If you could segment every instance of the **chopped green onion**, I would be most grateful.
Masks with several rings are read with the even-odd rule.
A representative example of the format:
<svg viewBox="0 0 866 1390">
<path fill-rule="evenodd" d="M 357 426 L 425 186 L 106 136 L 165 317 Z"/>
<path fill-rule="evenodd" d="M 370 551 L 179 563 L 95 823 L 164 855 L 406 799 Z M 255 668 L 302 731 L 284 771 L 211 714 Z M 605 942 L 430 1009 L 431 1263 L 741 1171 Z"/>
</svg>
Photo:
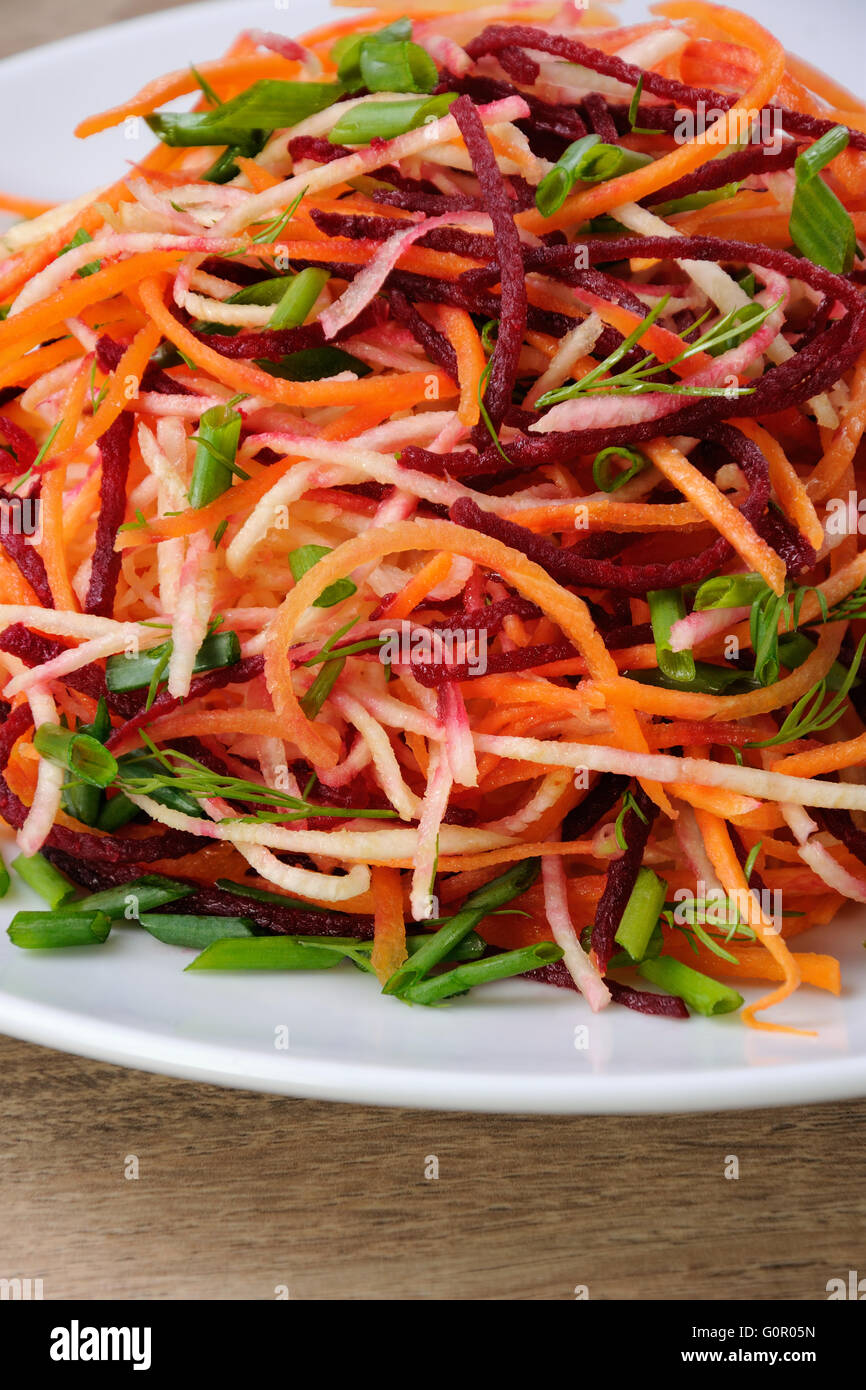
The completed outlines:
<svg viewBox="0 0 866 1390">
<path fill-rule="evenodd" d="M 667 992 L 683 999 L 686 1004 L 702 1015 L 712 1016 L 737 1010 L 743 1003 L 743 997 L 736 991 L 676 960 L 666 957 L 643 961 L 638 968 L 638 973 Z"/>
<path fill-rule="evenodd" d="M 467 897 L 460 910 L 443 925 L 420 949 L 415 955 L 392 975 L 384 987 L 384 993 L 401 994 L 419 983 L 431 969 L 449 956 L 460 941 L 472 931 L 487 914 L 501 907 L 524 892 L 538 876 L 540 862 L 536 859 L 528 859 L 520 862 Z"/>
<path fill-rule="evenodd" d="M 627 902 L 615 936 L 616 942 L 626 951 L 633 961 L 642 961 L 646 954 L 650 941 L 659 921 L 666 897 L 667 883 L 650 869 L 642 867 L 638 872 L 634 887 Z"/>
<path fill-rule="evenodd" d="M 199 949 L 204 949 L 214 942 L 223 939 L 245 939 L 253 937 L 252 923 L 250 918 L 213 915 L 149 914 L 140 916 L 140 924 L 153 936 L 164 944 Z"/>
<path fill-rule="evenodd" d="M 4 898 L 8 893 L 11 883 L 11 877 L 4 861 L 0 858 L 0 899 Z"/>
<path fill-rule="evenodd" d="M 185 970 L 309 970 L 328 969 L 335 966 L 357 946 L 353 939 L 329 938 L 316 940 L 316 944 L 309 944 L 305 937 L 279 936 L 224 937 L 211 943 L 187 966 Z"/>
<path fill-rule="evenodd" d="M 148 912 L 186 896 L 195 891 L 194 885 L 160 875 L 146 875 L 89 895 L 75 902 L 75 913 L 98 911 L 113 919 L 137 920 L 141 912 Z"/>
<path fill-rule="evenodd" d="M 334 44 L 331 56 L 338 62 L 337 77 L 349 91 L 364 87 L 371 92 L 431 92 L 438 82 L 438 72 L 435 64 L 423 48 L 411 42 L 412 24 L 408 19 L 401 19 L 381 30 L 355 38 L 350 35 Z"/>
<path fill-rule="evenodd" d="M 111 922 L 105 914 L 98 912 L 81 914 L 56 912 L 49 913 L 31 912 L 18 912 L 7 929 L 11 941 L 17 946 L 29 949 L 50 949 L 99 944 L 104 943 L 110 933 Z"/>
<path fill-rule="evenodd" d="M 74 818 L 87 825 L 94 826 L 97 822 L 103 800 L 101 788 L 80 780 L 73 781 L 66 777 L 62 795 L 62 804 L 65 811 Z M 105 698 L 100 696 L 94 721 L 89 724 L 79 724 L 77 733 L 89 736 L 104 744 L 111 732 L 111 722 Z"/>
<path fill-rule="evenodd" d="M 822 170 L 847 147 L 849 137 L 846 128 L 840 125 L 831 129 L 795 160 L 795 186 L 789 222 L 789 233 L 796 247 L 812 262 L 838 274 L 848 273 L 852 269 L 856 248 L 856 234 L 851 216 L 831 188 L 820 176 Z"/>
<path fill-rule="evenodd" d="M 296 275 L 284 275 L 269 278 L 244 287 L 229 297 L 226 303 L 235 304 L 265 306 L 278 304 L 288 288 L 296 279 Z M 218 325 L 219 331 L 224 331 L 224 325 Z"/>
<path fill-rule="evenodd" d="M 230 145 L 217 157 L 213 163 L 200 177 L 202 181 L 222 185 L 231 181 L 239 175 L 241 171 L 236 161 L 238 156 L 253 158 L 263 149 L 269 137 L 269 132 L 265 130 L 250 131 L 240 145 Z"/>
<path fill-rule="evenodd" d="M 74 884 L 59 871 L 40 852 L 30 856 L 20 855 L 12 861 L 12 868 L 53 910 L 64 904 L 76 895 L 77 890 Z"/>
<path fill-rule="evenodd" d="M 358 36 L 348 34 L 336 40 L 330 50 L 329 56 L 337 66 L 337 78 L 351 88 L 353 84 L 361 86 L 360 59 L 360 51 L 362 44 L 372 42 L 385 42 L 412 39 L 412 21 L 407 17 L 402 17 L 382 29 Z"/>
<path fill-rule="evenodd" d="M 653 929 L 639 959 L 635 959 L 626 949 L 614 954 L 607 965 L 614 969 L 629 968 L 647 959 L 656 957 L 661 954 L 664 944 L 664 936 L 660 920 Z M 586 929 L 586 942 L 584 948 L 588 953 L 591 948 L 592 925 Z"/>
<path fill-rule="evenodd" d="M 134 793 L 147 795 L 159 804 L 194 817 L 201 816 L 201 808 L 198 802 L 184 791 L 173 787 L 164 780 L 164 767 L 157 759 L 136 753 L 121 756 L 119 760 L 118 783 Z M 122 793 L 107 802 L 99 820 L 99 827 L 104 830 L 114 830 L 140 814 L 139 809 L 131 799 Z M 151 788 L 150 781 L 155 778 L 160 779 L 160 785 Z"/>
<path fill-rule="evenodd" d="M 253 900 L 277 905 L 290 910 L 297 910 L 307 912 L 324 912 L 329 910 L 320 905 L 258 888 L 244 883 L 223 879 L 217 879 L 215 883 L 216 887 L 224 891 Z M 340 909 L 329 909 L 333 911 Z"/>
<path fill-rule="evenodd" d="M 741 186 L 741 182 L 732 182 L 715 189 L 705 190 L 654 206 L 652 210 L 655 215 L 665 218 L 676 213 L 698 210 L 716 202 L 730 199 L 738 192 Z M 754 282 L 753 287 L 749 293 L 754 293 Z"/>
<path fill-rule="evenodd" d="M 317 716 L 342 671 L 345 664 L 345 657 L 327 661 L 322 667 L 308 691 L 300 698 L 299 703 L 301 708 L 308 719 L 314 720 Z"/>
<path fill-rule="evenodd" d="M 593 480 L 599 489 L 609 493 L 617 491 L 649 466 L 648 460 L 637 451 L 623 446 L 611 446 L 602 450 L 596 455 L 592 467 Z M 631 465 L 627 470 L 617 473 L 613 472 L 610 461 L 613 457 L 629 461 Z"/>
<path fill-rule="evenodd" d="M 693 606 L 696 611 L 702 611 L 726 608 L 750 607 L 755 600 L 762 596 L 767 587 L 763 578 L 755 573 L 713 577 L 700 585 L 695 596 Z"/>
<path fill-rule="evenodd" d="M 147 116 L 147 124 L 163 143 L 171 146 L 234 145 L 244 154 L 249 148 L 249 142 L 258 132 L 289 128 L 329 106 L 343 95 L 344 89 L 341 83 L 298 82 L 262 79 L 232 99 L 209 111 L 189 113 L 167 113 Z"/>
<path fill-rule="evenodd" d="M 277 362 L 266 359 L 256 359 L 256 364 L 270 375 L 293 381 L 314 381 L 324 379 L 349 371 L 360 377 L 368 375 L 372 369 L 353 355 L 337 347 L 323 346 L 300 350 L 284 356 Z"/>
<path fill-rule="evenodd" d="M 347 937 L 286 936 L 272 937 L 250 937 L 235 933 L 223 935 L 219 940 L 239 943 L 237 951 L 222 945 L 212 951 L 207 950 L 188 968 L 207 969 L 239 969 L 288 970 L 323 969 L 347 959 L 366 973 L 374 973 L 370 960 L 374 942 Z M 446 959 L 460 961 L 477 960 L 487 950 L 487 942 L 471 931 L 462 941 L 456 944 Z M 429 934 L 412 935 L 405 940 L 409 956 L 418 952 L 430 939 Z M 148 929 L 166 919 L 160 915 L 148 919 Z M 205 919 L 197 920 L 242 922 L 250 919 Z M 197 944 L 178 941 L 169 944 Z M 264 942 L 263 949 L 256 949 Z"/>
<path fill-rule="evenodd" d="M 632 151 L 620 146 L 603 144 L 597 134 L 590 134 L 571 144 L 537 187 L 535 197 L 536 207 L 543 216 L 549 217 L 560 209 L 571 192 L 576 182 L 599 183 L 632 171 L 652 162 L 651 156 Z"/>
<path fill-rule="evenodd" d="M 757 683 L 747 673 L 728 666 L 716 666 L 710 663 L 695 661 L 695 676 L 687 685 L 688 690 L 695 693 L 720 694 L 745 692 L 757 688 Z M 669 690 L 684 690 L 684 682 L 669 677 L 659 668 L 659 670 L 630 671 L 628 677 L 642 684 L 657 686 Z M 735 692 L 732 687 L 740 687 Z"/>
<path fill-rule="evenodd" d="M 206 506 L 230 488 L 236 467 L 235 462 L 242 421 L 241 415 L 228 404 L 210 408 L 201 415 L 192 478 L 188 496 L 190 505 L 196 509 Z"/>
<path fill-rule="evenodd" d="M 300 547 L 289 554 L 289 565 L 296 583 L 326 555 L 331 553 L 331 548 L 312 544 Z M 343 578 L 326 587 L 312 605 L 319 608 L 329 608 L 357 592 L 355 584 L 347 578 Z"/>
<path fill-rule="evenodd" d="M 457 97 L 457 93 L 446 93 L 434 97 L 408 98 L 402 101 L 362 103 L 345 112 L 329 132 L 328 139 L 332 144 L 369 145 L 374 138 L 391 139 L 445 116 Z"/>
<path fill-rule="evenodd" d="M 96 739 L 80 732 L 75 732 L 58 725 L 45 723 L 37 728 L 33 741 L 34 746 L 42 757 L 75 773 L 77 778 L 91 786 L 103 788 L 109 785 L 117 775 L 117 763 L 111 753 Z"/>
<path fill-rule="evenodd" d="M 688 683 L 695 681 L 696 669 L 695 661 L 691 651 L 674 652 L 670 645 L 670 634 L 673 623 L 685 617 L 685 603 L 681 589 L 648 591 L 647 596 L 659 667 L 662 673 L 673 681 Z"/>
<path fill-rule="evenodd" d="M 408 92 L 431 93 L 439 80 L 436 65 L 423 48 L 416 44 L 404 41 L 392 42 L 368 39 L 360 43 L 360 69 L 363 85 L 371 92 Z"/>
<path fill-rule="evenodd" d="M 539 942 L 533 945 L 506 952 L 496 956 L 458 966 L 446 972 L 420 982 L 401 992 L 401 997 L 407 1002 L 432 1006 L 451 996 L 464 993 L 476 986 L 519 975 L 561 959 L 563 954 L 561 947 L 549 942 Z"/>
<path fill-rule="evenodd" d="M 308 267 L 293 277 L 267 323 L 267 328 L 271 330 L 297 327 L 303 324 L 316 302 L 324 286 L 330 277 L 330 273 L 324 269 Z"/>
<path fill-rule="evenodd" d="M 156 673 L 164 669 L 167 644 L 162 644 L 134 657 L 121 654 L 109 657 L 106 663 L 106 686 L 111 693 L 122 693 L 148 687 Z M 203 642 L 197 653 L 193 667 L 194 675 L 200 673 L 233 665 L 240 660 L 240 644 L 236 633 L 231 630 L 209 634 Z"/>
</svg>

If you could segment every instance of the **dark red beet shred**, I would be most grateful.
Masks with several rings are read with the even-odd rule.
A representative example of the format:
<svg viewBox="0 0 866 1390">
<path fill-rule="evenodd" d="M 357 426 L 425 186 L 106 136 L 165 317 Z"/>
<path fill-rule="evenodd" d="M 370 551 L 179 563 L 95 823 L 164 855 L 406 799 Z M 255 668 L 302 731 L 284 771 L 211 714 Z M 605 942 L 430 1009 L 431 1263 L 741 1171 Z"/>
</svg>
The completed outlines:
<svg viewBox="0 0 866 1390">
<path fill-rule="evenodd" d="M 527 322 L 527 298 L 519 234 L 514 218 L 512 204 L 487 134 L 475 107 L 467 96 L 462 96 L 450 107 L 465 142 L 493 226 L 501 284 L 499 333 L 484 396 L 484 403 L 492 428 L 498 429 L 511 402 L 517 377 L 519 357 Z"/>
<path fill-rule="evenodd" d="M 85 612 L 105 617 L 112 616 L 116 588 L 122 556 L 114 549 L 119 527 L 123 523 L 126 507 L 126 487 L 130 461 L 130 449 L 133 418 L 132 413 L 121 413 L 101 437 L 99 443 L 102 466 L 100 493 L 100 506 L 89 586 L 84 606 Z"/>
</svg>

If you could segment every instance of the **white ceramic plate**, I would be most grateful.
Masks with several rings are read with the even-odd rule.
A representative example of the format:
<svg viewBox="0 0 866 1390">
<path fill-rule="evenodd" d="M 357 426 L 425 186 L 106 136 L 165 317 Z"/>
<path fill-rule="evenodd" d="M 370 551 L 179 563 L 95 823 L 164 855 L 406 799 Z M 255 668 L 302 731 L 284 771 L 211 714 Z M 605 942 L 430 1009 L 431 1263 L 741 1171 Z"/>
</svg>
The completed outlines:
<svg viewBox="0 0 866 1390">
<path fill-rule="evenodd" d="M 321 1098 L 459 1109 L 528 1112 L 669 1112 L 814 1101 L 866 1094 L 866 955 L 861 944 L 865 925 L 855 912 L 844 925 L 809 936 L 808 948 L 841 953 L 846 991 L 840 1000 L 804 987 L 785 1008 L 786 1020 L 820 1031 L 816 1040 L 752 1032 L 735 1017 L 674 1023 L 613 1008 L 595 1019 L 576 996 L 536 985 L 507 982 L 440 1010 L 410 1009 L 379 994 L 371 980 L 347 967 L 323 974 L 255 976 L 184 975 L 183 966 L 192 954 L 163 946 L 133 928 L 117 928 L 104 948 L 53 953 L 18 951 L 0 933 L 0 1028 L 16 1037 L 125 1065 L 228 1085 Z M 210 4 L 174 11 L 85 35 L 0 64 L 0 107 L 7 136 L 0 151 L 0 186 L 31 196 L 70 197 L 115 175 L 123 160 L 140 154 L 120 129 L 86 143 L 74 141 L 70 128 L 86 113 L 120 100 L 159 71 L 218 54 L 241 27 L 256 25 L 298 33 L 326 17 L 323 1 Z M 847 40 L 810 1 L 765 0 L 750 7 L 798 50 L 856 86 L 859 45 L 851 35 L 863 22 L 858 0 L 829 5 L 829 13 L 848 20 Z M 3 905 L 3 927 L 14 910 L 35 905 L 18 885 Z M 630 19 L 641 13 L 637 0 L 625 9 Z"/>
</svg>

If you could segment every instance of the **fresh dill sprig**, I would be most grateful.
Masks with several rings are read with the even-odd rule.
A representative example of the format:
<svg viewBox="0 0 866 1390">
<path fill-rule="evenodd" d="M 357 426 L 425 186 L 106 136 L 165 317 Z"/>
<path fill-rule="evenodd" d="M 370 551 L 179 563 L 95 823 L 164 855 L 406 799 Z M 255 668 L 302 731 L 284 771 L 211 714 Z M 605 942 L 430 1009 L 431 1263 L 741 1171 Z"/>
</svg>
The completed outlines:
<svg viewBox="0 0 866 1390">
<path fill-rule="evenodd" d="M 747 747 L 768 747 L 809 737 L 832 727 L 842 713 L 847 696 L 857 676 L 866 644 L 865 635 L 858 646 L 852 662 L 837 692 L 827 702 L 828 684 L 826 676 L 801 697 L 792 708 L 776 735 L 765 740 L 750 742 Z"/>
<path fill-rule="evenodd" d="M 579 381 L 545 393 L 535 404 L 540 408 L 588 395 L 634 395 L 654 392 L 681 395 L 733 397 L 753 393 L 753 387 L 691 387 L 687 381 L 670 384 L 655 380 L 656 376 L 700 353 L 709 351 L 723 343 L 727 347 L 738 346 L 754 333 L 778 307 L 780 302 L 764 307 L 743 321 L 741 308 L 733 310 L 685 347 L 683 351 L 663 363 L 652 350 L 635 366 L 608 377 L 604 376 L 629 352 L 663 312 L 670 298 L 666 293 L 617 348 Z M 706 318 L 706 313 L 693 327 Z"/>
<path fill-rule="evenodd" d="M 146 773 L 139 776 L 119 776 L 116 785 L 124 791 L 141 795 L 167 790 L 185 793 L 197 800 L 217 798 L 274 808 L 243 818 L 257 820 L 296 820 L 314 816 L 347 819 L 364 818 L 393 819 L 397 812 L 386 809 L 358 809 L 319 805 L 277 789 L 230 775 L 215 772 L 197 760 L 175 749 L 159 748 L 142 729 L 142 738 L 150 753 L 162 766 L 164 774 Z"/>
</svg>

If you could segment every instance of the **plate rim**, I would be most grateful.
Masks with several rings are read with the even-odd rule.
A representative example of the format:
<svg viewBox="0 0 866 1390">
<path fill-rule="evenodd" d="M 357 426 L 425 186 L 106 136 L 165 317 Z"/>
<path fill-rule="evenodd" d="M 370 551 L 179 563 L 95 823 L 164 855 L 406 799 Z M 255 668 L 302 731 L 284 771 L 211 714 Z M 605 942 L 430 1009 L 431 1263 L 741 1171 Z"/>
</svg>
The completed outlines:
<svg viewBox="0 0 866 1390">
<path fill-rule="evenodd" d="M 11 995 L 0 989 L 0 1030 L 19 1040 L 137 1070 L 226 1087 L 297 1098 L 416 1109 L 507 1114 L 678 1114 L 789 1106 L 863 1098 L 866 1093 L 866 1054 L 750 1067 L 726 1067 L 713 1071 L 616 1074 L 594 1073 L 571 1078 L 535 1076 L 477 1070 L 463 1072 L 352 1061 L 351 1056 L 339 1061 L 282 1056 L 279 1061 L 265 1052 L 237 1051 L 237 1065 L 230 1065 L 231 1048 L 182 1038 L 182 1057 L 170 1055 L 178 1039 Z M 657 1096 L 661 1089 L 666 1097 L 662 1109 Z M 57 1042 L 58 1024 L 64 1041 Z"/>
</svg>

